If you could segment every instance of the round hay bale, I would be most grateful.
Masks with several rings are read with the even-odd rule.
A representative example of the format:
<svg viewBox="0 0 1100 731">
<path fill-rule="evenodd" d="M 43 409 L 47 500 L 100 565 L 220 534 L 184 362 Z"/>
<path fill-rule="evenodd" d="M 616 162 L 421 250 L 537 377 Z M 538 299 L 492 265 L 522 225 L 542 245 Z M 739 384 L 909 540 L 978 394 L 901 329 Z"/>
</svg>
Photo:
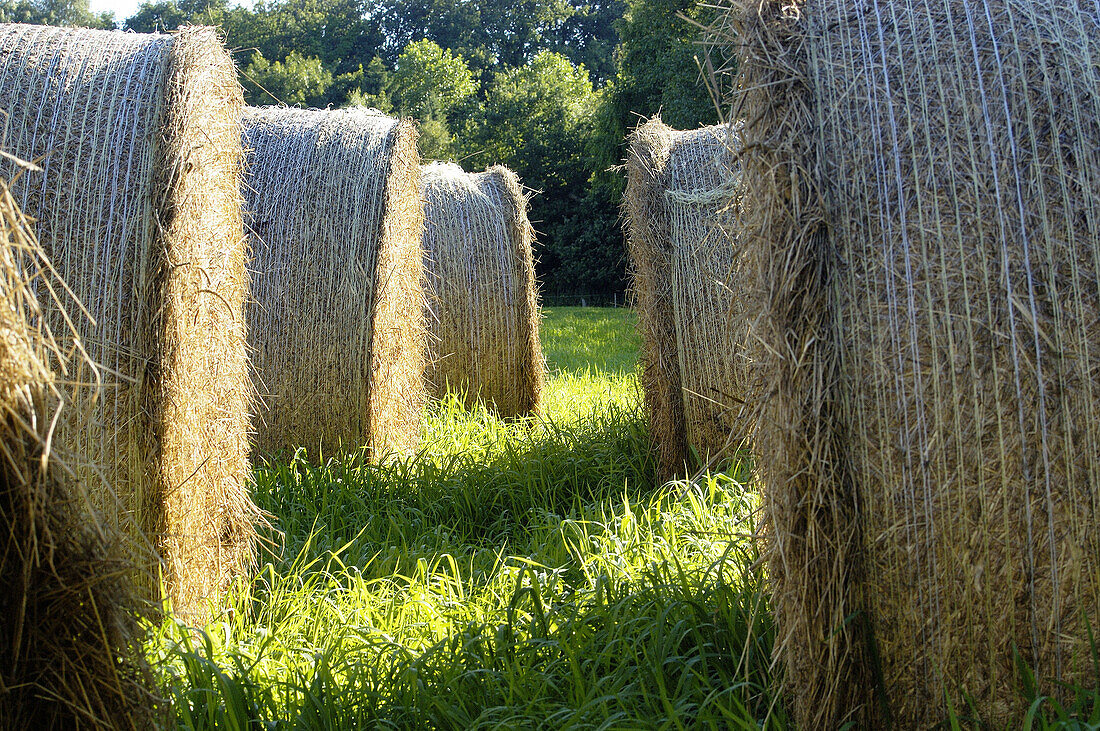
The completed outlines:
<svg viewBox="0 0 1100 731">
<path fill-rule="evenodd" d="M 430 351 L 427 379 L 432 396 L 440 398 L 449 388 L 463 394 L 468 406 L 481 400 L 505 419 L 537 412 L 543 384 L 544 364 L 538 329 L 538 295 L 532 256 L 533 230 L 527 218 L 527 199 L 517 176 L 504 166 L 494 166 L 481 173 L 465 173 L 460 166 L 448 163 L 435 163 L 421 167 L 425 204 L 424 254 L 429 296 L 428 322 Z"/>
<path fill-rule="evenodd" d="M 1096 678 L 1087 627 L 1100 627 L 1100 315 L 1100 171 L 1095 150 L 1100 149 L 1100 29 L 1094 4 L 993 0 L 927 0 L 858 8 L 838 0 L 752 0 L 726 20 L 743 52 L 738 113 L 743 117 L 745 199 L 742 232 L 751 255 L 763 386 L 757 445 L 765 483 L 774 603 L 794 716 L 802 728 L 833 728 L 850 719 L 860 727 L 927 727 L 945 718 L 945 692 L 959 709 L 965 691 L 983 721 L 997 727 L 1017 724 L 1025 712 L 1013 652 L 1037 674 L 1040 692 L 1064 696 L 1063 682 L 1093 687 Z"/>
<path fill-rule="evenodd" d="M 102 399 L 70 410 L 74 415 L 90 409 L 90 421 L 62 419 L 57 433 L 102 473 L 121 497 L 121 511 L 111 499 L 99 504 L 113 524 L 139 526 L 160 550 L 174 611 L 190 620 L 203 621 L 211 600 L 254 563 L 256 510 L 249 497 L 248 429 L 251 398 L 243 314 L 248 285 L 240 197 L 240 113 L 244 103 L 233 64 L 211 28 L 187 28 L 169 36 L 3 24 L 0 28 L 0 97 L 7 149 L 21 158 L 38 162 L 44 171 L 25 173 L 13 189 L 24 210 L 35 219 L 43 249 L 91 317 L 76 324 L 79 337 L 105 377 Z M 50 320 L 58 330 L 62 314 L 51 310 Z"/>
<path fill-rule="evenodd" d="M 0 183 L 0 577 L 0 729 L 86 728 L 147 729 L 157 721 L 158 701 L 152 693 L 153 683 L 140 648 L 138 620 L 142 610 L 132 583 L 134 557 L 113 527 L 103 524 L 89 508 L 87 490 L 73 472 L 81 457 L 68 453 L 52 430 L 55 420 L 68 418 L 66 403 L 75 392 L 95 397 L 95 385 L 73 384 L 52 369 L 66 369 L 84 357 L 78 342 L 68 330 L 53 336 L 46 325 L 35 290 L 49 300 L 64 290 L 42 255 L 28 222 L 19 211 L 5 181 Z"/>
<path fill-rule="evenodd" d="M 732 454 L 750 431 L 741 417 L 747 373 L 747 362 L 741 288 L 742 249 L 733 233 L 733 215 L 739 203 L 739 175 L 733 164 L 737 138 L 729 127 L 715 126 L 689 131 L 672 130 L 656 117 L 638 127 L 630 137 L 627 162 L 628 183 L 623 206 L 638 322 L 642 337 L 643 384 L 648 421 L 666 475 L 684 470 L 691 448 L 706 463 Z"/>
<path fill-rule="evenodd" d="M 266 408 L 258 425 L 257 450 L 269 454 L 305 446 L 315 457 L 365 445 L 374 457 L 411 452 L 418 444 L 424 400 L 425 337 L 422 250 L 423 210 L 416 125 L 368 109 L 311 110 L 271 107 L 248 109 L 244 116 L 244 138 L 249 157 L 249 173 L 245 186 L 256 275 L 250 312 L 250 335 L 256 374 Z"/>
</svg>

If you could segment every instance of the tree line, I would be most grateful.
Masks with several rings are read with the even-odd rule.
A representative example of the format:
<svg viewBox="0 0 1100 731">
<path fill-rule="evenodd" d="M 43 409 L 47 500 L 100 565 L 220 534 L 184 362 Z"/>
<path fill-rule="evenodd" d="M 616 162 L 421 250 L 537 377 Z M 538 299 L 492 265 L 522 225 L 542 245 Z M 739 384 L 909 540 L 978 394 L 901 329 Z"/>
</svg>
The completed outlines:
<svg viewBox="0 0 1100 731">
<path fill-rule="evenodd" d="M 621 170 L 625 136 L 641 119 L 659 112 L 668 124 L 683 129 L 716 122 L 719 117 L 697 67 L 699 22 L 706 22 L 707 5 L 696 0 L 257 0 L 249 7 L 222 0 L 158 0 L 145 2 L 133 16 L 124 19 L 90 12 L 87 0 L 0 0 L 0 21 L 127 29 L 140 32 L 169 31 L 186 24 L 218 25 L 238 64 L 248 104 L 282 103 L 323 108 L 365 105 L 420 121 L 423 158 L 458 161 L 469 171 L 500 163 L 513 168 L 536 194 L 531 203 L 531 220 L 538 232 L 537 267 L 545 294 L 611 295 L 625 288 L 625 252 L 617 214 L 624 184 Z"/>
</svg>

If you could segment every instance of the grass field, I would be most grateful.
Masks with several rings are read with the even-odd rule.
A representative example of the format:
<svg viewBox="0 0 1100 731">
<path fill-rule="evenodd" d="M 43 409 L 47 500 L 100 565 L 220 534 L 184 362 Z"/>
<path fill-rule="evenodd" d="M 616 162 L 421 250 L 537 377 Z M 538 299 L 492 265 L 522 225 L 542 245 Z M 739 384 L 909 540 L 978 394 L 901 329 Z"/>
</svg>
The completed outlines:
<svg viewBox="0 0 1100 731">
<path fill-rule="evenodd" d="M 748 539 L 754 505 L 735 474 L 713 475 L 692 483 L 657 484 L 641 411 L 636 374 L 637 346 L 629 310 L 558 308 L 547 310 L 542 333 L 549 371 L 543 419 L 508 424 L 482 410 L 466 412 L 451 398 L 430 409 L 423 448 L 416 458 L 376 467 L 355 456 L 310 464 L 300 459 L 256 469 L 256 501 L 274 517 L 268 560 L 225 618 L 195 633 L 166 621 L 151 643 L 151 653 L 169 688 L 179 727 L 219 729 L 482 728 L 714 728 L 780 726 L 784 716 L 767 691 L 771 630 L 754 574 L 743 570 L 756 559 Z"/>
<path fill-rule="evenodd" d="M 298 458 L 256 468 L 256 502 L 272 516 L 264 565 L 221 620 L 195 632 L 168 620 L 154 631 L 148 651 L 173 703 L 173 717 L 181 729 L 744 729 L 788 727 L 769 659 L 774 636 L 753 541 L 755 506 L 744 465 L 691 482 L 657 484 L 641 411 L 632 314 L 622 309 L 548 308 L 541 333 L 549 367 L 544 418 L 505 424 L 483 410 L 464 411 L 453 397 L 429 409 L 422 451 L 413 458 L 377 467 L 353 455 L 312 464 Z M 1039 696 L 1031 685 L 1023 690 L 1034 711 L 1022 728 L 1100 728 L 1098 693 L 1083 690 L 1069 709 Z M 944 728 L 974 728 L 964 701 L 947 713 Z"/>
</svg>

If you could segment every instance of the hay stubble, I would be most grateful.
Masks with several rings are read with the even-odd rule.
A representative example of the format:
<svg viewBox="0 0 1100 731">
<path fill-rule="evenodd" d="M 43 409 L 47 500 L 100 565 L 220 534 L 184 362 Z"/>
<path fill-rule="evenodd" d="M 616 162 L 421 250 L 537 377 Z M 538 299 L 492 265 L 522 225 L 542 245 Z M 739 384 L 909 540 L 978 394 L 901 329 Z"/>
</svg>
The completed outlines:
<svg viewBox="0 0 1100 731">
<path fill-rule="evenodd" d="M 70 379 L 79 363 L 94 371 L 72 329 L 50 332 L 40 300 L 71 312 L 74 324 L 83 317 L 78 304 L 72 302 L 34 238 L 32 223 L 19 211 L 6 183 L 0 180 L 0 588 L 0 729 L 55 728 L 146 729 L 158 718 L 160 706 L 139 643 L 139 619 L 149 608 L 139 602 L 133 583 L 135 567 L 147 563 L 142 550 L 114 526 L 103 522 L 90 506 L 89 487 L 109 496 L 109 486 L 83 483 L 76 472 L 84 457 L 71 451 L 54 430 L 55 420 L 78 418 L 67 414 L 73 403 L 98 397 L 97 383 L 83 384 Z"/>
</svg>

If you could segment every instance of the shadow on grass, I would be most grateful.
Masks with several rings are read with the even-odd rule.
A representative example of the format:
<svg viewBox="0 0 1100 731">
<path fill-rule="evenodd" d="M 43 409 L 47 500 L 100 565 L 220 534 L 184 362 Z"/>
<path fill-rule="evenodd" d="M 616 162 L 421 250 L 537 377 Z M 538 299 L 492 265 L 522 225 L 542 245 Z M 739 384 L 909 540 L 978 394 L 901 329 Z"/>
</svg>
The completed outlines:
<svg viewBox="0 0 1100 731">
<path fill-rule="evenodd" d="M 361 452 L 313 464 L 300 455 L 287 462 L 273 461 L 256 470 L 256 504 L 274 516 L 284 546 L 283 555 L 298 556 L 307 537 L 311 537 L 318 555 L 355 540 L 357 547 L 351 562 L 367 559 L 377 550 L 416 546 L 442 538 L 482 547 L 498 547 L 547 516 L 565 516 L 581 505 L 606 499 L 644 501 L 661 488 L 645 425 L 636 411 L 609 408 L 598 418 L 563 427 L 545 421 L 501 440 L 488 455 L 461 452 L 433 459 L 423 455 L 372 465 Z"/>
</svg>

